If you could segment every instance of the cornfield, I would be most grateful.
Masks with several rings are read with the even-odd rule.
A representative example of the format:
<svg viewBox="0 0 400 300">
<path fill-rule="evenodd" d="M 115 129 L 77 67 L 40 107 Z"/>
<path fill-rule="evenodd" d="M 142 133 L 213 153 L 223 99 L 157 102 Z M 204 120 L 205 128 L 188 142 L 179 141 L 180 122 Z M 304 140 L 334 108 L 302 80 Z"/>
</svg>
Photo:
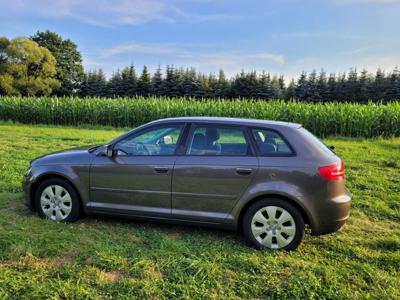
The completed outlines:
<svg viewBox="0 0 400 300">
<path fill-rule="evenodd" d="M 110 99 L 101 98 L 49 97 L 0 97 L 0 119 L 30 124 L 84 125 L 106 125 L 120 127 L 134 127 L 152 120 L 169 117 L 188 116 L 213 116 L 236 117 L 275 120 L 299 123 L 320 137 L 335 135 L 358 137 L 391 136 L 400 136 L 400 101 L 387 104 L 365 104 L 343 103 L 304 103 L 292 101 L 290 102 L 278 100 L 268 101 L 244 100 L 199 100 L 180 98 L 171 99 L 167 98 L 145 97 Z"/>
</svg>

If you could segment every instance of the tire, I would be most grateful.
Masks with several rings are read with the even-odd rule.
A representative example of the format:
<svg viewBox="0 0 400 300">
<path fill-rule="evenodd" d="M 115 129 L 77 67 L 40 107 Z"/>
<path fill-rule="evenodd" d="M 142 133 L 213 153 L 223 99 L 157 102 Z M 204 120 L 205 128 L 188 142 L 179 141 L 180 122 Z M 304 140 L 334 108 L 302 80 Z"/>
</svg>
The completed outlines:
<svg viewBox="0 0 400 300">
<path fill-rule="evenodd" d="M 276 198 L 268 198 L 257 201 L 249 206 L 244 214 L 242 223 L 243 235 L 247 242 L 258 249 L 270 249 L 291 251 L 297 248 L 303 239 L 305 230 L 305 224 L 302 216 L 298 209 L 293 205 L 284 200 Z"/>
<path fill-rule="evenodd" d="M 81 217 L 82 211 L 79 195 L 76 190 L 67 180 L 56 178 L 46 180 L 40 184 L 35 193 L 35 206 L 40 217 L 55 221 L 66 222 L 75 222 Z"/>
</svg>

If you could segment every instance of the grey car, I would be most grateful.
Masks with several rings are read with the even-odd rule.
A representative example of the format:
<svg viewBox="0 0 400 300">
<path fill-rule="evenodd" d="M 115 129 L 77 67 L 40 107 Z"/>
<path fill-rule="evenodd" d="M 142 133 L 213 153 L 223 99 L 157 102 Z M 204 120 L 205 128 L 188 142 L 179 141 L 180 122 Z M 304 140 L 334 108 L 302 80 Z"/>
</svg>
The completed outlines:
<svg viewBox="0 0 400 300">
<path fill-rule="evenodd" d="M 68 150 L 43 156 L 33 160 L 25 175 L 23 186 L 26 194 L 26 204 L 37 212 L 42 217 L 57 221 L 72 222 L 77 220 L 84 214 L 99 214 L 131 217 L 187 224 L 209 225 L 229 229 L 240 229 L 248 242 L 259 249 L 295 249 L 303 239 L 306 224 L 310 227 L 312 234 L 319 235 L 337 231 L 345 222 L 349 215 L 351 195 L 345 186 L 344 165 L 340 158 L 329 148 L 299 124 L 281 122 L 245 119 L 198 117 L 160 119 L 141 126 L 117 138 L 105 145 Z"/>
</svg>

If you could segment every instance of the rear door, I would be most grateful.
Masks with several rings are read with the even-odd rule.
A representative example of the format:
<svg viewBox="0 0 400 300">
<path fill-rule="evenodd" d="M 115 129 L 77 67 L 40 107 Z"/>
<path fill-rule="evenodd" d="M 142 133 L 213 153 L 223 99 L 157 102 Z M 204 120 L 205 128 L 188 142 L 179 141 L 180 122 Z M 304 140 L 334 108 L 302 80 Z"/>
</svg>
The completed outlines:
<svg viewBox="0 0 400 300">
<path fill-rule="evenodd" d="M 237 201 L 247 188 L 258 169 L 258 160 L 253 154 L 253 150 L 249 141 L 248 134 L 245 127 L 237 126 L 228 126 L 220 124 L 192 124 L 187 140 L 186 155 L 178 156 L 174 168 L 172 186 L 172 216 L 179 219 L 194 220 L 216 223 L 224 222 L 231 217 L 230 213 Z"/>
</svg>

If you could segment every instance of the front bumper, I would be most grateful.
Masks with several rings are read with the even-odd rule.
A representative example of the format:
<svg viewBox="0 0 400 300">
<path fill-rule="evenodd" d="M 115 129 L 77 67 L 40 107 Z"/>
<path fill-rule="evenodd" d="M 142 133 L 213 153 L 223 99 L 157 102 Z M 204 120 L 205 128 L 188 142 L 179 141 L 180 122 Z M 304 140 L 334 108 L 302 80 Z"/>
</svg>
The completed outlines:
<svg viewBox="0 0 400 300">
<path fill-rule="evenodd" d="M 34 179 L 32 175 L 30 174 L 26 174 L 22 182 L 22 186 L 24 193 L 24 204 L 29 208 L 33 210 L 33 203 L 31 197 L 31 190 L 33 179 Z"/>
<path fill-rule="evenodd" d="M 351 198 L 352 196 L 349 190 L 346 187 L 346 194 L 331 199 L 318 208 L 319 213 L 318 223 L 313 225 L 312 232 L 313 235 L 321 235 L 330 233 L 338 231 L 346 222 L 350 215 Z"/>
</svg>

